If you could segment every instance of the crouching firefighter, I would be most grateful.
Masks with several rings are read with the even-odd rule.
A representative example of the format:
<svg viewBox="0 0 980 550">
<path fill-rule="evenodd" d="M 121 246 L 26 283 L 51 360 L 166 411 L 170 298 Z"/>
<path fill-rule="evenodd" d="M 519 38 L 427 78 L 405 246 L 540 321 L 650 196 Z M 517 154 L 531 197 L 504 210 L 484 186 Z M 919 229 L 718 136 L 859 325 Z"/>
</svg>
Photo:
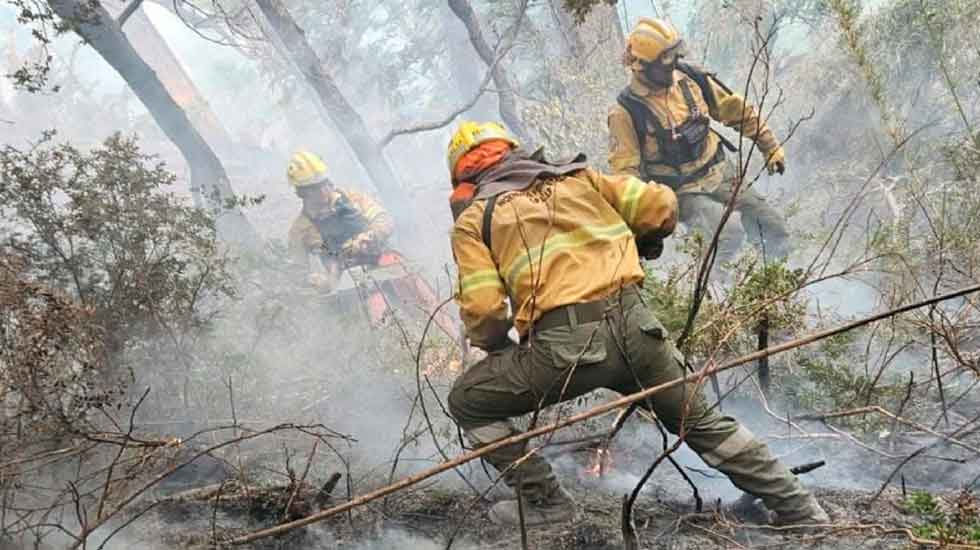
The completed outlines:
<svg viewBox="0 0 980 550">
<path fill-rule="evenodd" d="M 435 295 L 425 281 L 404 268 L 401 256 L 387 247 L 393 228 L 393 220 L 386 210 L 371 197 L 354 191 L 339 188 L 326 176 L 327 168 L 320 156 L 307 152 L 297 152 L 290 159 L 287 170 L 288 181 L 302 201 L 302 210 L 290 227 L 288 241 L 290 260 L 296 272 L 306 273 L 310 284 L 318 288 L 329 290 L 335 287 L 344 269 L 357 268 L 394 270 L 395 276 L 390 284 L 377 284 L 368 290 L 365 302 L 371 322 L 376 325 L 381 323 L 391 301 L 381 291 L 388 288 L 401 301 L 414 302 L 430 312 L 438 305 Z M 456 335 L 456 326 L 445 313 L 436 315 L 435 321 L 451 338 Z M 310 269 L 310 255 L 321 261 L 323 272 Z"/>
<path fill-rule="evenodd" d="M 631 82 L 619 95 L 609 114 L 609 164 L 615 174 L 628 174 L 668 185 L 677 192 L 680 208 L 680 221 L 709 239 L 714 233 L 737 180 L 737 169 L 726 158 L 726 149 L 735 152 L 736 147 L 710 127 L 713 118 L 755 141 L 765 160 L 769 174 L 785 171 L 785 152 L 755 108 L 703 69 L 680 61 L 684 45 L 677 30 L 666 20 L 642 18 L 628 37 L 624 61 L 632 70 Z M 782 259 L 788 254 L 788 233 L 782 216 L 755 191 L 744 187 L 739 191 L 735 209 L 740 213 L 743 231 L 733 222 L 727 223 L 720 236 L 717 254 L 719 261 L 731 261 L 740 249 L 746 232 L 753 243 L 762 246 L 767 256 Z"/>
<path fill-rule="evenodd" d="M 456 380 L 448 399 L 450 411 L 473 446 L 480 447 L 518 433 L 511 419 L 603 387 L 628 395 L 684 376 L 684 361 L 663 326 L 641 301 L 639 287 L 645 280 L 639 257 L 656 258 L 676 223 L 677 199 L 670 187 L 624 175 L 609 177 L 590 168 L 581 154 L 570 162 L 548 162 L 539 151 L 528 155 L 499 124 L 462 123 L 449 145 L 448 156 L 454 190 L 450 199 L 455 221 L 450 240 L 459 274 L 458 302 L 470 342 L 489 353 Z M 737 487 L 762 499 L 780 524 L 826 522 L 828 518 L 816 500 L 758 438 L 734 419 L 709 406 L 696 383 L 664 390 L 642 405 L 655 413 L 672 433 L 686 432 L 686 442 L 708 464 L 727 475 Z M 573 498 L 561 486 L 548 462 L 522 444 L 502 448 L 484 456 L 523 501 L 528 524 L 539 524 L 572 519 L 576 510 Z M 493 521 L 503 524 L 519 523 L 516 500 L 497 502 L 490 511 Z M 507 337 L 512 327 L 520 335 L 520 344 Z"/>
</svg>

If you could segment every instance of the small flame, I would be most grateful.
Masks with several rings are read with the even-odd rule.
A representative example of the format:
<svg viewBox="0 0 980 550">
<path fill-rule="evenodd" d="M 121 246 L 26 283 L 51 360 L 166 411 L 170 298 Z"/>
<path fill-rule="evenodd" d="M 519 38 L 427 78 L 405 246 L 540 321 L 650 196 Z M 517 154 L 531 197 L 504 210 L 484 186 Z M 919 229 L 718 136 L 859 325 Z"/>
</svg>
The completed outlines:
<svg viewBox="0 0 980 550">
<path fill-rule="evenodd" d="M 603 477 L 613 466 L 613 457 L 611 452 L 609 449 L 601 448 L 596 448 L 592 458 L 592 463 L 585 471 L 586 474 L 596 477 Z"/>
</svg>

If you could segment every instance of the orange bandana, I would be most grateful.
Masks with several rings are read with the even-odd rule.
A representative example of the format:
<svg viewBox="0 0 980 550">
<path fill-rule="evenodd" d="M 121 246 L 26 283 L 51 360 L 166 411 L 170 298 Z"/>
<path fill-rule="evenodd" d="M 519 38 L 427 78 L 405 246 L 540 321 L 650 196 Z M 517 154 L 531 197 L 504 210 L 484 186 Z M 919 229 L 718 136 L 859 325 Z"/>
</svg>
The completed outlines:
<svg viewBox="0 0 980 550">
<path fill-rule="evenodd" d="M 465 208 L 475 195 L 476 191 L 476 184 L 466 180 L 489 168 L 501 160 L 513 148 L 509 142 L 501 140 L 491 140 L 480 145 L 470 151 L 457 162 L 453 175 L 454 183 L 454 188 L 450 198 L 450 205 L 455 217 Z"/>
<path fill-rule="evenodd" d="M 480 172 L 485 170 L 498 162 L 513 148 L 509 142 L 501 140 L 490 140 L 478 146 L 459 159 L 457 162 L 453 175 L 455 180 L 462 183 L 467 179 Z"/>
</svg>

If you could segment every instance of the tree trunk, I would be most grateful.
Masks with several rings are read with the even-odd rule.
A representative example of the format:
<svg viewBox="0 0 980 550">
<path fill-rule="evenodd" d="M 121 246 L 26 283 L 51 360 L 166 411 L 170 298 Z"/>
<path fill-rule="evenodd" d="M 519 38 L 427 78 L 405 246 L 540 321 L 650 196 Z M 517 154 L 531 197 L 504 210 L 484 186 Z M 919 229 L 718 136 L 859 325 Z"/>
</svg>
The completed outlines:
<svg viewBox="0 0 980 550">
<path fill-rule="evenodd" d="M 326 70 L 318 56 L 307 40 L 304 32 L 297 24 L 279 0 L 254 0 L 271 26 L 271 30 L 282 43 L 286 54 L 308 84 L 316 93 L 325 113 L 332 123 L 341 133 L 363 166 L 385 202 L 396 201 L 402 193 L 398 178 L 361 117 L 347 100 Z M 405 222 L 396 209 L 393 214 L 401 222 Z"/>
<path fill-rule="evenodd" d="M 578 26 L 576 24 L 573 17 L 565 10 L 563 0 L 549 0 L 551 10 L 556 22 L 561 38 L 561 43 L 567 55 L 573 57 L 578 57 L 582 54 L 584 49 Z"/>
<path fill-rule="evenodd" d="M 479 84 L 483 81 L 484 75 L 480 68 L 480 61 L 475 52 L 470 46 L 468 37 L 464 33 L 465 29 L 457 16 L 450 10 L 448 5 L 441 3 L 439 10 L 443 34 L 450 61 L 449 66 L 454 84 L 457 90 L 460 101 L 465 101 L 474 96 L 478 91 Z M 490 94 L 484 94 L 473 107 L 460 115 L 483 120 L 495 117 L 496 106 Z"/>
<path fill-rule="evenodd" d="M 142 9 L 137 9 L 126 22 L 123 30 L 139 55 L 155 71 L 169 93 L 186 113 L 205 140 L 219 151 L 228 151 L 233 149 L 231 137 L 179 61 L 163 37 Z"/>
<path fill-rule="evenodd" d="M 493 72 L 493 80 L 498 92 L 499 111 L 503 121 L 513 133 L 526 141 L 530 138 L 518 110 L 517 103 L 510 78 L 502 60 L 497 62 Z M 449 7 L 466 27 L 472 44 L 479 56 L 488 67 L 494 63 L 495 59 L 494 52 L 485 39 L 478 19 L 468 0 L 448 0 Z"/>
<path fill-rule="evenodd" d="M 101 4 L 80 3 L 76 0 L 48 0 L 52 10 L 65 21 L 72 22 L 73 30 L 98 52 L 102 57 L 126 82 L 140 100 L 163 131 L 180 151 L 190 167 L 192 187 L 203 190 L 210 206 L 216 210 L 219 235 L 222 239 L 253 247 L 259 240 L 254 229 L 239 209 L 226 209 L 226 201 L 235 198 L 230 182 L 219 159 L 191 123 L 187 115 L 168 92 L 156 74 L 138 54 L 116 22 Z"/>
</svg>

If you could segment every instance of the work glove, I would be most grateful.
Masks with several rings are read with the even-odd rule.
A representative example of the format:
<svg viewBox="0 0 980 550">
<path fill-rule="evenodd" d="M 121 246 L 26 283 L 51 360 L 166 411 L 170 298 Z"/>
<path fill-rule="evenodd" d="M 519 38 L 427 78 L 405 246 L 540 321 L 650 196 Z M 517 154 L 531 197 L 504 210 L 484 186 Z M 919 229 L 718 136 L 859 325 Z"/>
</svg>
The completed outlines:
<svg viewBox="0 0 980 550">
<path fill-rule="evenodd" d="M 380 253 L 377 246 L 374 238 L 369 233 L 363 233 L 347 241 L 343 246 L 343 250 L 347 258 L 365 255 L 370 255 Z"/>
<path fill-rule="evenodd" d="M 781 176 L 785 170 L 785 154 L 782 147 L 779 147 L 770 153 L 767 160 L 766 167 L 769 175 L 772 175 L 778 172 Z"/>
<path fill-rule="evenodd" d="M 664 247 L 663 238 L 658 236 L 650 235 L 641 236 L 636 238 L 636 244 L 639 255 L 644 259 L 653 260 L 658 258 L 662 255 Z"/>
<path fill-rule="evenodd" d="M 308 279 L 309 284 L 315 288 L 329 291 L 332 287 L 332 281 L 328 274 L 319 272 L 313 272 L 309 274 Z"/>
</svg>

